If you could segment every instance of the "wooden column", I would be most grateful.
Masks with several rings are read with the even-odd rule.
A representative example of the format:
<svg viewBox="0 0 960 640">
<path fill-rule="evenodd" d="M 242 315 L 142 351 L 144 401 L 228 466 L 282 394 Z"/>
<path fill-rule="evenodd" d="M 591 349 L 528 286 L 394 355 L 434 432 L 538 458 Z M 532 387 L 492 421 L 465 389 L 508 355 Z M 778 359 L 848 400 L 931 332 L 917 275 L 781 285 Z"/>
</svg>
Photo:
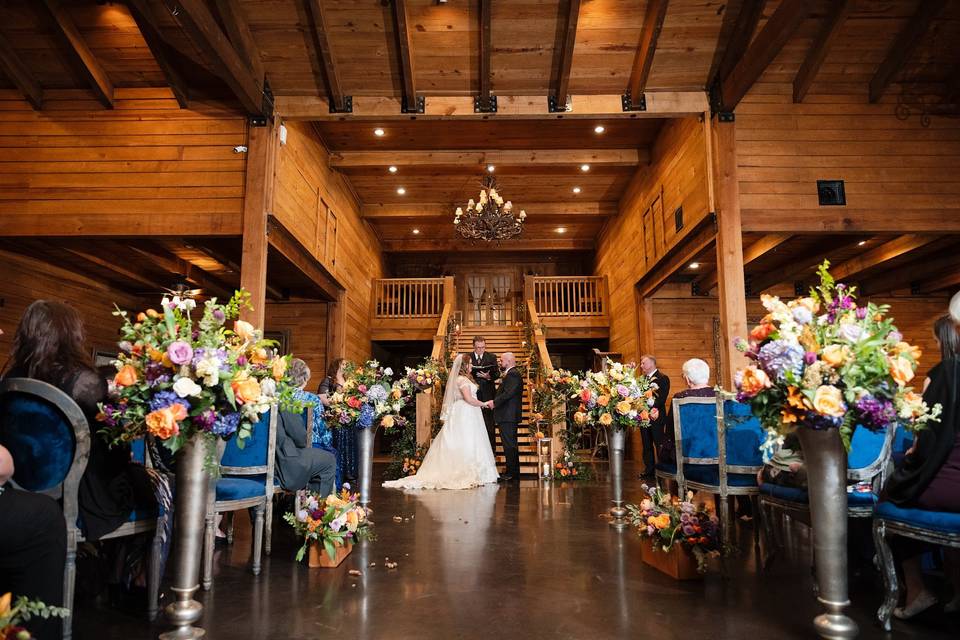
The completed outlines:
<svg viewBox="0 0 960 640">
<path fill-rule="evenodd" d="M 416 440 L 417 444 L 422 444 L 429 443 L 432 429 L 432 405 L 433 393 L 427 393 L 421 392 L 416 394 Z"/>
<path fill-rule="evenodd" d="M 266 288 L 268 252 L 267 222 L 273 203 L 276 164 L 279 148 L 278 123 L 271 121 L 267 126 L 249 127 L 243 219 L 241 273 L 241 287 L 250 292 L 252 309 L 244 310 L 240 317 L 258 327 L 263 327 L 266 298 Z"/>
<path fill-rule="evenodd" d="M 456 290 L 453 276 L 444 276 L 444 295 L 443 304 L 451 304 L 451 310 L 457 309 Z M 441 309 L 442 311 L 442 304 Z"/>
<path fill-rule="evenodd" d="M 334 359 L 346 357 L 347 306 L 345 291 L 339 291 L 336 300 L 328 303 L 328 317 L 326 351 L 327 368 Z"/>
<path fill-rule="evenodd" d="M 720 341 L 721 369 L 717 374 L 716 380 L 730 391 L 734 388 L 734 375 L 737 369 L 746 364 L 743 356 L 734 346 L 734 340 L 747 334 L 741 219 L 735 140 L 735 122 L 718 122 L 715 117 L 711 123 L 711 136 L 707 138 L 709 155 L 712 159 L 713 185 L 717 219 L 717 233 L 716 238 L 718 289 L 720 316 Z"/>
</svg>

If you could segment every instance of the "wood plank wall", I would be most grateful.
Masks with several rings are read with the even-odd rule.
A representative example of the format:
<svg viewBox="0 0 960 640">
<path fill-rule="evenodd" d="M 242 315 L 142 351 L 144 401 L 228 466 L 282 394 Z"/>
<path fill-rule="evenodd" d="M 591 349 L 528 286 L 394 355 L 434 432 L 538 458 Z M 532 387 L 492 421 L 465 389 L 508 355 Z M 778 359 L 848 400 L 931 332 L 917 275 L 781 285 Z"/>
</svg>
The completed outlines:
<svg viewBox="0 0 960 640">
<path fill-rule="evenodd" d="M 640 353 L 634 286 L 663 254 L 675 245 L 709 213 L 704 132 L 703 124 L 694 117 L 673 120 L 665 124 L 652 150 L 650 165 L 639 169 L 621 200 L 619 214 L 608 222 L 599 238 L 594 274 L 608 276 L 611 309 L 610 350 L 623 353 L 626 359 L 638 358 Z M 683 227 L 678 233 L 674 221 L 674 213 L 679 206 L 683 208 Z"/>
<path fill-rule="evenodd" d="M 86 91 L 48 90 L 43 111 L 35 111 L 16 91 L 0 90 L 0 236 L 28 233 L 48 235 L 180 235 L 186 228 L 198 234 L 239 235 L 246 156 L 233 152 L 234 146 L 246 144 L 246 120 L 212 104 L 198 103 L 189 110 L 180 110 L 169 89 L 117 88 L 115 110 L 105 111 Z"/>
<path fill-rule="evenodd" d="M 384 276 L 384 261 L 379 241 L 369 224 L 360 217 L 360 203 L 344 176 L 329 166 L 329 154 L 309 123 L 287 122 L 287 143 L 281 149 L 278 164 L 274 214 L 345 288 L 347 308 L 346 357 L 357 361 L 370 357 L 370 319 L 372 279 Z M 308 346 L 309 353 L 319 353 L 323 345 Z"/>
<path fill-rule="evenodd" d="M 296 357 L 303 359 L 311 369 L 312 376 L 306 388 L 311 391 L 315 391 L 324 377 L 326 366 L 327 304 L 322 302 L 268 302 L 265 311 L 265 330 L 269 332 L 277 331 L 287 333 L 287 350 Z"/>
</svg>

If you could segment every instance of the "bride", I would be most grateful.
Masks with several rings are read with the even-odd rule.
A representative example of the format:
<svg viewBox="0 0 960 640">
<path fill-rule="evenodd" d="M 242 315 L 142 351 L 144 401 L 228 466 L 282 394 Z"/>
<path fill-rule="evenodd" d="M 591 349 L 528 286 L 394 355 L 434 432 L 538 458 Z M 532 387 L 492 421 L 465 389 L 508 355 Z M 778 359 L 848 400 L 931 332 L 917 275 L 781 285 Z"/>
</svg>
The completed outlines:
<svg viewBox="0 0 960 640">
<path fill-rule="evenodd" d="M 416 475 L 382 483 L 384 487 L 393 488 L 428 489 L 466 489 L 495 482 L 499 479 L 494 456 L 491 449 L 481 409 L 482 404 L 476 397 L 478 386 L 471 378 L 471 358 L 460 354 L 454 361 L 446 387 L 440 418 L 443 426 L 431 445 Z"/>
</svg>

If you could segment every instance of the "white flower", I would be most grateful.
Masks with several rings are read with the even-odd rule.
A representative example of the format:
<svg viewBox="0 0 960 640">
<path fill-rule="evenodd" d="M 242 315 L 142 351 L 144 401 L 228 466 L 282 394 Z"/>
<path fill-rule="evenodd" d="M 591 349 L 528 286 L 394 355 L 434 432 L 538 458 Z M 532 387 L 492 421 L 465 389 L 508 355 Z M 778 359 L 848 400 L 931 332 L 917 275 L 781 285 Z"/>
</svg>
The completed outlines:
<svg viewBox="0 0 960 640">
<path fill-rule="evenodd" d="M 841 323 L 838 332 L 842 338 L 851 342 L 858 342 L 863 336 L 863 328 L 857 324 L 851 323 Z"/>
<path fill-rule="evenodd" d="M 276 383 L 273 378 L 267 378 L 261 379 L 260 386 L 262 395 L 267 397 L 271 397 L 275 396 L 277 391 L 277 387 Z"/>
<path fill-rule="evenodd" d="M 219 384 L 220 362 L 215 356 L 207 356 L 198 361 L 195 366 L 195 371 L 197 376 L 202 378 L 204 386 L 212 387 Z"/>
<path fill-rule="evenodd" d="M 383 372 L 385 376 L 390 377 L 392 376 L 394 372 L 393 372 L 392 368 L 388 367 L 386 368 L 385 368 Z"/>
<path fill-rule="evenodd" d="M 338 517 L 331 521 L 329 525 L 330 529 L 334 532 L 339 532 L 346 524 L 346 514 L 342 514 L 342 515 Z"/>
<path fill-rule="evenodd" d="M 189 396 L 199 396 L 203 389 L 190 378 L 186 377 L 181 377 L 173 384 L 173 391 L 181 398 L 185 398 Z"/>
<path fill-rule="evenodd" d="M 306 522 L 306 521 L 308 517 L 308 513 L 306 510 L 302 509 L 301 510 L 297 512 L 297 520 L 301 522 Z"/>
</svg>

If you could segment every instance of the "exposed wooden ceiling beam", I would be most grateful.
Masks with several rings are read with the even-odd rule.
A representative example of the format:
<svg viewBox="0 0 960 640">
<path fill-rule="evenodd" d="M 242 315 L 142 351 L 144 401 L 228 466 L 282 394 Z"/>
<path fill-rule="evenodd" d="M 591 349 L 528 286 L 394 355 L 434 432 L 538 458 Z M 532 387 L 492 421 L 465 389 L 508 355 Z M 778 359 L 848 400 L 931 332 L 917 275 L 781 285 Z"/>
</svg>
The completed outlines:
<svg viewBox="0 0 960 640">
<path fill-rule="evenodd" d="M 155 60 L 160 68 L 178 103 L 181 108 L 188 108 L 189 102 L 189 87 L 180 72 L 173 63 L 168 53 L 167 46 L 163 38 L 150 5 L 146 0 L 127 0 L 127 4 L 142 36 Z"/>
<path fill-rule="evenodd" d="M 726 77 L 736 64 L 743 56 L 752 39 L 761 18 L 766 0 L 740 0 L 739 9 L 734 13 L 737 2 L 733 1 L 726 3 L 717 50 L 708 81 L 708 87 L 713 87 L 720 78 Z"/>
<path fill-rule="evenodd" d="M 645 149 L 562 149 L 501 151 L 347 151 L 335 152 L 330 155 L 330 166 L 339 169 L 369 167 L 385 167 L 389 166 L 406 167 L 453 166 L 482 169 L 489 164 L 493 164 L 498 168 L 508 166 L 534 167 L 539 166 L 576 166 L 587 164 L 594 166 L 633 167 L 649 161 L 649 152 Z"/>
<path fill-rule="evenodd" d="M 152 242 L 136 241 L 129 246 L 133 251 L 151 260 L 154 264 L 167 271 L 173 276 L 180 276 L 189 283 L 219 296 L 229 297 L 235 289 L 230 284 L 220 281 L 190 262 L 182 259 L 171 252 L 168 248 Z M 175 284 L 171 282 L 169 286 Z"/>
<path fill-rule="evenodd" d="M 722 110 L 732 111 L 778 54 L 809 12 L 809 0 L 783 0 L 728 75 L 721 77 L 719 92 Z"/>
<path fill-rule="evenodd" d="M 407 0 L 393 0 L 394 16 L 401 77 L 401 84 L 403 91 L 403 111 L 409 113 L 416 113 L 418 109 L 418 100 L 416 88 L 415 68 L 413 54 L 412 34 L 409 23 Z"/>
<path fill-rule="evenodd" d="M 265 78 L 264 69 L 259 48 L 254 39 L 242 6 L 235 0 L 216 0 L 216 4 L 222 23 L 231 42 L 256 80 Z"/>
<path fill-rule="evenodd" d="M 830 49 L 838 36 L 843 25 L 854 8 L 854 0 L 834 0 L 830 5 L 828 13 L 825 17 L 816 38 L 812 44 L 794 80 L 793 87 L 793 101 L 800 104 L 806 95 Z"/>
<path fill-rule="evenodd" d="M 53 20 L 59 34 L 73 54 L 84 74 L 88 83 L 99 101 L 107 108 L 113 108 L 114 88 L 110 79 L 86 43 L 75 23 L 65 7 L 60 0 L 43 0 Z"/>
<path fill-rule="evenodd" d="M 398 205 L 366 204 L 361 207 L 361 216 L 367 219 L 374 220 L 437 218 L 452 216 L 455 206 L 449 203 L 415 203 Z M 529 212 L 530 216 L 535 215 L 599 217 L 617 216 L 619 203 L 612 201 L 574 202 L 565 201 L 563 202 L 524 202 L 523 208 Z"/>
<path fill-rule="evenodd" d="M 947 3 L 946 0 L 922 0 L 915 13 L 899 33 L 883 61 L 879 66 L 870 83 L 869 90 L 869 100 L 873 103 L 878 102 L 911 55 L 934 20 Z"/>
<path fill-rule="evenodd" d="M 123 281 L 135 283 L 136 286 L 145 287 L 158 293 L 162 291 L 161 285 L 155 280 L 147 277 L 135 269 L 130 269 L 91 252 L 67 247 L 62 248 L 68 254 L 96 266 L 111 272 L 117 276 Z M 115 261 L 120 257 L 111 251 L 110 254 Z"/>
<path fill-rule="evenodd" d="M 770 233 L 779 232 L 799 234 L 824 233 L 834 234 L 839 233 L 863 234 L 922 233 L 960 234 L 960 216 L 944 215 L 942 210 L 926 209 L 900 210 L 893 216 L 888 209 L 854 209 L 839 207 L 822 207 L 818 209 L 795 210 L 757 209 L 742 210 L 742 232 L 757 232 Z"/>
<path fill-rule="evenodd" d="M 479 0 L 480 10 L 479 67 L 479 98 L 481 111 L 491 111 L 491 87 L 492 83 L 491 68 L 492 42 L 492 0 Z"/>
<path fill-rule="evenodd" d="M 562 111 L 567 103 L 569 94 L 569 82 L 576 39 L 576 36 L 581 0 L 567 0 L 565 17 L 561 19 L 562 31 L 558 46 L 555 51 L 555 66 L 557 70 L 552 80 L 550 98 L 555 106 L 555 110 Z"/>
<path fill-rule="evenodd" d="M 929 244 L 940 237 L 935 235 L 915 235 L 911 234 L 901 236 L 879 245 L 830 269 L 832 276 L 838 280 L 849 279 L 867 270 L 880 265 L 888 261 Z"/>
<path fill-rule="evenodd" d="M 657 45 L 669 2 L 669 0 L 650 0 L 647 4 L 644 19 L 641 39 L 636 52 L 627 89 L 630 97 L 632 107 L 639 105 L 645 90 Z"/>
<path fill-rule="evenodd" d="M 311 23 L 311 30 L 316 48 L 316 52 L 322 66 L 325 85 L 325 92 L 328 102 L 327 113 L 333 112 L 342 113 L 350 111 L 349 104 L 350 98 L 344 94 L 338 70 L 334 60 L 332 49 L 328 35 L 326 18 L 321 0 L 306 0 Z"/>
<path fill-rule="evenodd" d="M 816 267 L 826 259 L 830 259 L 837 251 L 845 248 L 856 242 L 856 238 L 842 238 L 826 241 L 822 244 L 820 252 L 806 255 L 792 256 L 786 262 L 771 268 L 765 273 L 752 275 L 749 284 L 749 288 L 752 295 L 757 295 L 773 286 L 782 283 L 791 283 L 812 276 Z"/>
<path fill-rule="evenodd" d="M 382 250 L 387 253 L 461 252 L 466 251 L 472 252 L 509 251 L 589 251 L 595 248 L 594 239 L 526 239 L 522 237 L 518 239 L 505 241 L 498 246 L 455 239 L 431 240 L 427 239 L 423 240 L 388 240 L 380 242 Z"/>
<path fill-rule="evenodd" d="M 234 46 L 218 24 L 204 0 L 162 0 L 190 38 L 212 63 L 217 71 L 217 75 L 223 79 L 248 113 L 258 115 L 266 115 L 272 110 L 265 102 L 262 77 L 255 77 Z"/>
<path fill-rule="evenodd" d="M 766 235 L 758 239 L 747 247 L 743 249 L 743 265 L 746 266 L 775 249 L 788 240 L 793 235 L 785 233 L 775 233 Z M 705 272 L 694 281 L 702 294 L 706 294 L 711 289 L 717 285 L 718 281 L 718 273 L 715 267 Z"/>
<path fill-rule="evenodd" d="M 0 70 L 9 78 L 32 107 L 37 110 L 42 109 L 43 101 L 43 89 L 24 64 L 13 48 L 7 36 L 0 35 Z"/>
<path fill-rule="evenodd" d="M 912 283 L 911 290 L 919 294 L 929 294 L 947 289 L 954 290 L 960 285 L 960 267 L 955 267 L 954 270 Z"/>
<path fill-rule="evenodd" d="M 622 96 L 617 94 L 595 95 L 578 95 L 570 97 L 571 110 L 561 113 L 550 112 L 542 96 L 497 96 L 498 109 L 496 114 L 477 113 L 474 108 L 474 98 L 469 96 L 433 96 L 426 102 L 425 113 L 417 116 L 419 120 L 445 119 L 449 120 L 468 119 L 541 119 L 550 117 L 569 119 L 618 119 L 680 117 L 702 114 L 709 109 L 706 93 L 701 91 L 659 91 L 645 93 L 647 110 L 640 112 L 623 112 Z M 328 98 L 313 96 L 276 96 L 276 109 L 285 119 L 320 121 L 361 120 L 375 122 L 408 121 L 411 117 L 401 112 L 402 101 L 394 97 L 357 96 L 352 99 L 352 113 L 331 113 Z"/>
<path fill-rule="evenodd" d="M 945 274 L 960 270 L 960 254 L 956 245 L 946 250 L 922 257 L 898 268 L 862 279 L 859 283 L 859 292 L 861 296 L 875 295 L 906 288 L 912 288 L 915 284 L 941 277 Z"/>
</svg>

